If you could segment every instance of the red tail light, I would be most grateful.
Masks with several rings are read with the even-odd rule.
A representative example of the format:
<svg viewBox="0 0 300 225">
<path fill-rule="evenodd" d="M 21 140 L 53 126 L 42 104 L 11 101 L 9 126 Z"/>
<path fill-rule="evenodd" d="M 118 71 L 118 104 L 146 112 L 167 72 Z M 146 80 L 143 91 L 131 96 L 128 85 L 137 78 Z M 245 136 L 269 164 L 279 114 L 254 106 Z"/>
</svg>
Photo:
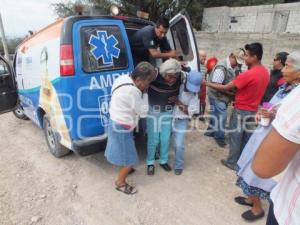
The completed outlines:
<svg viewBox="0 0 300 225">
<path fill-rule="evenodd" d="M 60 75 L 63 76 L 70 76 L 74 75 L 75 71 L 74 66 L 73 46 L 71 45 L 61 45 L 60 48 Z"/>
</svg>

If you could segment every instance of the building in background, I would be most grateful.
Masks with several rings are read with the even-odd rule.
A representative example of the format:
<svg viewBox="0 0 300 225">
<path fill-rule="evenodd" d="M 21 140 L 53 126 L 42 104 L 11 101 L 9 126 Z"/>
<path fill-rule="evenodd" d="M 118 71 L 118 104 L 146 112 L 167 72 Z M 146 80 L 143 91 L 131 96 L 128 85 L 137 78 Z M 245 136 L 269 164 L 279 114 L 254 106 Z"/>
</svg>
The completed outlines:
<svg viewBox="0 0 300 225">
<path fill-rule="evenodd" d="M 280 33 L 284 32 L 289 33 L 300 33 L 300 2 L 296 3 L 292 3 L 271 5 L 265 5 L 241 7 L 223 7 L 205 8 L 203 13 L 202 28 L 203 31 L 214 32 L 246 32 L 269 33 Z"/>
</svg>

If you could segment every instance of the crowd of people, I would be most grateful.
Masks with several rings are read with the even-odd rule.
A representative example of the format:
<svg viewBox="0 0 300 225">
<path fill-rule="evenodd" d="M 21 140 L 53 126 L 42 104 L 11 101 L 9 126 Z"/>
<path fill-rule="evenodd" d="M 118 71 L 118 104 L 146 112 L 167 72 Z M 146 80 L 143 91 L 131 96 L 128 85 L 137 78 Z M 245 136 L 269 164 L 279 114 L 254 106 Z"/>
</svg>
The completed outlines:
<svg viewBox="0 0 300 225">
<path fill-rule="evenodd" d="M 290 53 L 280 52 L 274 56 L 273 68 L 270 72 L 261 63 L 263 56 L 263 46 L 259 43 L 246 44 L 243 48 L 234 49 L 224 60 L 213 58 L 208 59 L 205 50 L 199 50 L 200 71 L 190 70 L 183 61 L 179 60 L 178 53 L 170 48 L 165 36 L 169 26 L 165 19 L 160 19 L 155 26 L 148 26 L 138 31 L 132 44 L 135 60 L 135 69 L 130 75 L 117 78 L 112 86 L 112 96 L 110 106 L 110 121 L 108 129 L 108 141 L 105 153 L 108 161 L 120 167 L 119 173 L 115 185 L 117 190 L 129 194 L 137 194 L 137 189 L 126 182 L 127 175 L 134 172 L 134 168 L 138 163 L 138 157 L 134 141 L 134 130 L 138 125 L 138 121 L 143 117 L 147 136 L 147 175 L 151 176 L 155 174 L 156 153 L 159 152 L 159 166 L 167 172 L 172 171 L 169 161 L 169 148 L 171 142 L 175 155 L 173 166 L 175 175 L 182 175 L 184 168 L 185 135 L 190 121 L 195 117 L 202 121 L 209 117 L 207 130 L 204 135 L 214 139 L 220 147 L 225 147 L 227 143 L 227 135 L 229 143 L 229 154 L 227 158 L 220 161 L 226 168 L 236 171 L 237 177 L 236 185 L 241 188 L 244 196 L 238 196 L 233 200 L 238 204 L 252 207 L 241 215 L 246 221 L 255 221 L 263 217 L 265 213 L 261 205 L 261 200 L 266 199 L 270 201 L 270 208 L 267 221 L 267 225 L 280 224 L 299 225 L 300 217 L 300 143 L 300 88 L 300 51 Z M 158 68 L 152 63 L 154 58 L 161 58 L 165 60 Z M 227 127 L 227 118 L 229 106 L 233 107 L 230 117 L 229 125 Z M 209 110 L 205 110 L 207 98 L 209 103 Z M 164 52 L 157 50 L 159 46 Z"/>
</svg>

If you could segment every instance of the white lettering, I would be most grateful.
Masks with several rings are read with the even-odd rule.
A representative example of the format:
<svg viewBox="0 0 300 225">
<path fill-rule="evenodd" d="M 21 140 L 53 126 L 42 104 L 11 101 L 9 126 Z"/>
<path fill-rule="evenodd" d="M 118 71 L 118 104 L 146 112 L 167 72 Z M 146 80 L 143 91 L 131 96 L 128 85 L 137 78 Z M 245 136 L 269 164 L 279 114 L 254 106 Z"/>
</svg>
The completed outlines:
<svg viewBox="0 0 300 225">
<path fill-rule="evenodd" d="M 100 76 L 98 81 L 96 77 L 92 77 L 90 82 L 90 86 L 89 89 L 91 90 L 98 89 L 102 89 L 107 88 L 113 85 L 114 80 L 120 76 L 127 75 L 130 73 L 126 73 L 118 74 L 120 73 L 116 73 L 112 74 L 108 74 L 104 76 Z"/>
<path fill-rule="evenodd" d="M 92 77 L 91 79 L 90 86 L 90 90 L 97 89 L 101 89 L 101 88 L 98 82 L 95 77 Z"/>
</svg>

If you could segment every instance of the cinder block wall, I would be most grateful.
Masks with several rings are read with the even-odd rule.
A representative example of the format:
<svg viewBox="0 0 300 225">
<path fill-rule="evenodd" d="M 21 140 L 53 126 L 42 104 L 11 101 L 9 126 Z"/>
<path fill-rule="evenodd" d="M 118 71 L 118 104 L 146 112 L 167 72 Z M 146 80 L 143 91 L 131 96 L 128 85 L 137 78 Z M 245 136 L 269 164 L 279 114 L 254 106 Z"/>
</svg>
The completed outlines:
<svg viewBox="0 0 300 225">
<path fill-rule="evenodd" d="M 243 7 L 223 7 L 205 8 L 203 13 L 202 30 L 212 32 L 216 31 L 221 32 L 253 32 L 272 33 L 281 32 L 300 33 L 300 3 L 287 3 L 289 4 L 266 5 L 253 6 Z"/>
<path fill-rule="evenodd" d="M 280 51 L 284 51 L 291 52 L 296 50 L 300 51 L 300 34 L 293 34 L 283 33 L 279 34 L 273 33 L 266 34 L 258 33 L 242 33 L 220 32 L 205 32 L 201 31 L 199 32 L 195 32 L 196 37 L 198 46 L 199 49 L 203 49 L 207 51 L 209 57 L 215 56 L 219 59 L 222 59 L 226 57 L 230 54 L 232 50 L 240 47 L 244 47 L 245 44 L 253 42 L 262 42 L 264 49 L 263 64 L 268 65 L 272 65 L 273 59 L 276 53 Z"/>
</svg>

